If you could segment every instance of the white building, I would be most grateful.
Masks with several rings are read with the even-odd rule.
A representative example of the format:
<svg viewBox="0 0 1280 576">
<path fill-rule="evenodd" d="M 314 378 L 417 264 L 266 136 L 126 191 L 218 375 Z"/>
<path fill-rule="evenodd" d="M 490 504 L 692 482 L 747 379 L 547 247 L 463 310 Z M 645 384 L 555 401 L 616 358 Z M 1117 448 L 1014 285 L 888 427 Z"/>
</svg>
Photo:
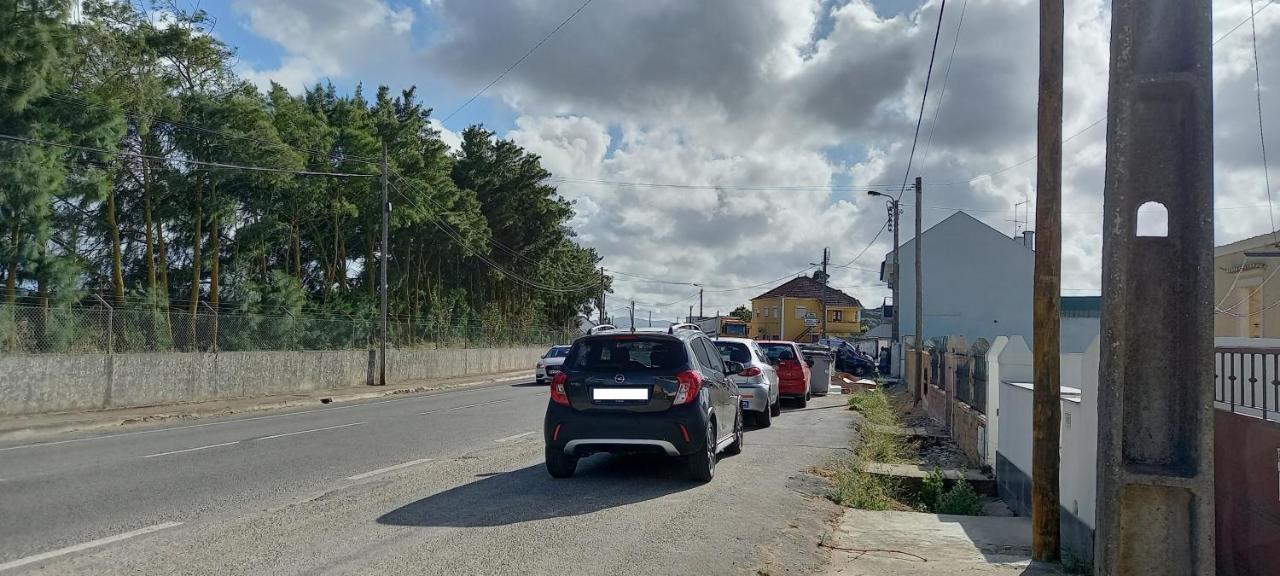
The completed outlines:
<svg viewBox="0 0 1280 576">
<path fill-rule="evenodd" d="M 1018 238 L 1010 238 L 964 212 L 958 212 L 922 232 L 924 288 L 924 338 L 947 335 L 964 335 L 968 343 L 983 338 L 990 340 L 999 335 L 1022 335 L 1029 341 L 1032 333 L 1034 252 L 1032 246 L 1033 232 Z M 912 336 L 915 326 L 915 238 L 902 243 L 900 255 L 901 279 L 897 307 L 902 337 Z M 891 283 L 893 256 L 890 252 L 882 265 L 881 280 Z"/>
</svg>

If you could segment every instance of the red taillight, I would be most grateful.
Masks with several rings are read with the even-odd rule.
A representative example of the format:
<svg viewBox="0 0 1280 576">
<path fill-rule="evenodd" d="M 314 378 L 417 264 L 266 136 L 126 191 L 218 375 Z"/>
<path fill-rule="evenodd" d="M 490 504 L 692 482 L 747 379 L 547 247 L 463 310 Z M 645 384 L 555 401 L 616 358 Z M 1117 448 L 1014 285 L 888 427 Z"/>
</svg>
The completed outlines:
<svg viewBox="0 0 1280 576">
<path fill-rule="evenodd" d="M 561 372 L 554 376 L 550 389 L 550 396 L 552 401 L 558 404 L 568 406 L 570 403 L 564 388 L 568 378 L 567 373 Z"/>
<path fill-rule="evenodd" d="M 755 366 L 753 366 L 746 369 L 739 373 L 740 376 L 749 377 L 759 376 L 762 372 L 760 368 Z"/>
<path fill-rule="evenodd" d="M 688 370 L 677 374 L 676 379 L 679 385 L 678 391 L 673 402 L 674 406 L 692 402 L 698 398 L 703 381 L 699 371 Z"/>
</svg>

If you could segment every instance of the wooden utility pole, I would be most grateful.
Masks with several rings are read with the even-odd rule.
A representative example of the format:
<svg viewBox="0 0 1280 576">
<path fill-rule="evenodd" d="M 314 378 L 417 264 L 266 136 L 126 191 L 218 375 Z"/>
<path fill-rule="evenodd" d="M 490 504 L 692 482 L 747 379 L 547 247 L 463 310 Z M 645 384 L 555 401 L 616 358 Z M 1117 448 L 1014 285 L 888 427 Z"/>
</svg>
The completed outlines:
<svg viewBox="0 0 1280 576">
<path fill-rule="evenodd" d="M 1034 364 L 1032 484 L 1032 557 L 1039 561 L 1055 561 L 1059 558 L 1060 538 L 1059 487 L 1061 399 L 1060 394 L 1061 182 L 1062 99 L 1063 91 L 1063 0 L 1040 0 L 1040 56 L 1037 143 L 1036 243 L 1034 267 Z"/>
<path fill-rule="evenodd" d="M 924 389 L 923 369 L 924 365 L 923 356 L 924 342 L 923 313 L 922 228 L 922 181 L 921 177 L 916 177 L 914 186 L 915 192 L 915 257 L 914 272 L 915 294 L 914 302 L 915 310 L 915 372 L 917 383 L 915 393 L 915 401 L 918 405 L 923 399 Z"/>
<path fill-rule="evenodd" d="M 380 262 L 380 310 L 381 320 L 379 366 L 379 374 L 378 385 L 386 385 L 386 364 L 388 329 L 388 282 L 387 278 L 388 260 L 390 204 L 389 200 L 388 161 L 387 147 L 384 141 L 382 149 L 381 170 L 382 198 Z"/>
</svg>

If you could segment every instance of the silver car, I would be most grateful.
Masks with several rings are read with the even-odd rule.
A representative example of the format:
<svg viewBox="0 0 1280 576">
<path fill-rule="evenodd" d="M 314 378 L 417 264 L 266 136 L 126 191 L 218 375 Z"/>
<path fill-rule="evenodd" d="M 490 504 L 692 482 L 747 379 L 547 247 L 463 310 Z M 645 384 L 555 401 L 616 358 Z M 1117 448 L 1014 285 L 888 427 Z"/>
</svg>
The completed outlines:
<svg viewBox="0 0 1280 576">
<path fill-rule="evenodd" d="M 571 347 L 568 345 L 560 345 L 551 347 L 538 361 L 535 370 L 535 377 L 536 381 L 539 385 L 543 385 L 547 384 L 559 373 Z"/>
<path fill-rule="evenodd" d="M 756 427 L 763 428 L 771 426 L 772 417 L 780 415 L 779 381 L 775 368 L 771 365 L 766 355 L 756 342 L 750 339 L 721 337 L 715 340 L 715 344 L 723 359 L 741 363 L 744 367 L 743 372 L 731 376 L 731 380 L 736 384 L 742 396 L 741 403 L 744 415 L 753 420 Z"/>
</svg>

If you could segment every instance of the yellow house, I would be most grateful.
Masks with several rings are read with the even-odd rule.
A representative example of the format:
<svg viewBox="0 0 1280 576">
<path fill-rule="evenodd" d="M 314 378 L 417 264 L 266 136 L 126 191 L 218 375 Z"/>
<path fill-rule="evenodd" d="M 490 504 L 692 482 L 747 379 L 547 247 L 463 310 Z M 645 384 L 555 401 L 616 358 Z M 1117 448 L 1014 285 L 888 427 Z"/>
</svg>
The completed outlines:
<svg viewBox="0 0 1280 576">
<path fill-rule="evenodd" d="M 825 330 L 828 337 L 850 337 L 861 333 L 860 314 L 862 307 L 857 299 L 807 276 L 800 276 L 752 299 L 752 317 L 749 336 L 758 339 L 777 339 L 804 342 L 813 342 L 818 340 L 823 331 L 823 315 L 825 302 L 826 322 Z"/>
<path fill-rule="evenodd" d="M 1214 261 L 1215 312 L 1214 335 L 1220 337 L 1280 338 L 1280 308 L 1275 303 L 1280 301 L 1280 278 L 1274 278 L 1280 265 L 1280 246 L 1271 232 L 1215 248 Z"/>
</svg>

